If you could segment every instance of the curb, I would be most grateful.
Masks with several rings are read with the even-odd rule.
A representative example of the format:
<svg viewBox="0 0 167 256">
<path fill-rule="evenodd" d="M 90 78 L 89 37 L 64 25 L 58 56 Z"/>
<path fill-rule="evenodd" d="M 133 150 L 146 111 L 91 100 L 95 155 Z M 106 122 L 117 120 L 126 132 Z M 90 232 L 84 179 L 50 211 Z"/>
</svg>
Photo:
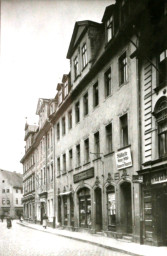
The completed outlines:
<svg viewBox="0 0 167 256">
<path fill-rule="evenodd" d="M 27 225 L 26 224 L 17 222 L 17 224 L 21 225 L 22 226 L 27 227 L 27 228 L 39 231 L 46 233 L 47 233 L 58 236 L 63 237 L 70 239 L 72 239 L 82 242 L 87 243 L 98 246 L 99 247 L 100 247 L 111 250 L 113 251 L 122 253 L 134 256 L 145 256 L 142 254 L 138 254 L 122 249 L 110 246 L 105 245 L 92 241 L 86 240 L 81 238 L 71 237 L 67 235 L 55 233 L 53 233 L 47 230 L 41 230 L 37 228 Z"/>
</svg>

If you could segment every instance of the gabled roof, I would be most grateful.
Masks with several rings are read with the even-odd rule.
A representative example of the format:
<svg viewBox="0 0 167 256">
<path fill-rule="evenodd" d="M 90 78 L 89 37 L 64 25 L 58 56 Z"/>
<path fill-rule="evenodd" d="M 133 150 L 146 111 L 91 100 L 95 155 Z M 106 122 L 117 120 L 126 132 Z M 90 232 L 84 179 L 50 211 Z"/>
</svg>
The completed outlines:
<svg viewBox="0 0 167 256">
<path fill-rule="evenodd" d="M 112 14 L 114 10 L 115 6 L 115 4 L 114 4 L 107 6 L 104 13 L 102 20 L 102 22 L 105 22 Z"/>
<path fill-rule="evenodd" d="M 76 22 L 74 28 L 70 43 L 69 48 L 67 54 L 67 58 L 70 59 L 72 54 L 76 47 L 78 42 L 83 35 L 84 35 L 86 31 L 89 26 L 98 26 L 102 24 L 95 22 L 87 20 L 83 20 L 85 21 L 80 21 Z"/>
<path fill-rule="evenodd" d="M 0 175 L 2 175 L 3 179 L 6 179 L 11 186 L 21 188 L 23 187 L 23 175 L 19 173 L 13 172 L 8 171 L 0 169 Z"/>
<path fill-rule="evenodd" d="M 36 114 L 39 115 L 39 114 L 44 103 L 47 102 L 47 103 L 51 100 L 49 99 L 43 98 L 39 98 L 37 106 Z"/>
</svg>

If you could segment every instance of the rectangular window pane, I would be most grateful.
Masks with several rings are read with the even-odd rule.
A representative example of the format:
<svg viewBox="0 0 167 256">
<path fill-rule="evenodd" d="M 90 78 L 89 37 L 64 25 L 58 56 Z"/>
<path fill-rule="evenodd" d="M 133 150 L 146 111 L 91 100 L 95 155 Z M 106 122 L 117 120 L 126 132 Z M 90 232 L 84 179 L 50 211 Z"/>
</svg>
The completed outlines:
<svg viewBox="0 0 167 256">
<path fill-rule="evenodd" d="M 72 148 L 69 152 L 69 170 L 72 170 L 73 166 L 73 157 Z"/>
<path fill-rule="evenodd" d="M 112 124 L 110 124 L 106 126 L 106 141 L 107 151 L 108 153 L 112 151 Z"/>
<path fill-rule="evenodd" d="M 76 148 L 76 154 L 77 164 L 76 162 L 78 168 L 80 165 L 80 145 L 77 145 Z"/>
<path fill-rule="evenodd" d="M 68 128 L 71 129 L 72 127 L 72 111 L 71 109 L 68 113 Z"/>
<path fill-rule="evenodd" d="M 93 101 L 94 107 L 98 106 L 99 102 L 99 94 L 98 83 L 96 83 L 93 87 Z"/>
<path fill-rule="evenodd" d="M 95 135 L 94 133 L 94 138 L 95 148 L 95 152 L 93 152 L 97 155 L 95 156 L 98 157 L 100 156 L 100 144 L 99 137 L 99 133 L 98 131 Z"/>
<path fill-rule="evenodd" d="M 126 114 L 120 118 L 121 132 L 121 144 L 123 147 L 128 145 L 128 125 L 127 118 L 127 114 Z"/>
<path fill-rule="evenodd" d="M 77 124 L 80 120 L 80 108 L 79 103 L 78 101 L 75 105 L 75 112 L 76 122 Z"/>
<path fill-rule="evenodd" d="M 84 104 L 84 116 L 88 114 L 88 93 L 86 93 L 83 98 Z"/>
<path fill-rule="evenodd" d="M 89 162 L 89 139 L 87 139 L 84 141 L 85 153 L 85 163 Z"/>
<path fill-rule="evenodd" d="M 109 96 L 111 93 L 111 69 L 109 69 L 105 74 L 105 97 Z"/>
<path fill-rule="evenodd" d="M 127 80 L 127 62 L 126 51 L 119 59 L 119 69 L 120 83 L 121 84 L 125 83 Z"/>
</svg>

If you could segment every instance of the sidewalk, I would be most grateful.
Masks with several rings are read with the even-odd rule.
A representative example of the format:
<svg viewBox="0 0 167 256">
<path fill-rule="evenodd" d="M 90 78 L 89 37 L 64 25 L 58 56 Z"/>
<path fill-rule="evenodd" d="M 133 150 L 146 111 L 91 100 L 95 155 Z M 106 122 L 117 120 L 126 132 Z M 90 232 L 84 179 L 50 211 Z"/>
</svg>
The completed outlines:
<svg viewBox="0 0 167 256">
<path fill-rule="evenodd" d="M 145 245 L 142 245 L 130 242 L 125 242 L 111 238 L 106 237 L 98 235 L 86 234 L 88 233 L 74 232 L 65 230 L 55 229 L 48 227 L 45 229 L 41 226 L 37 224 L 28 223 L 24 221 L 25 222 L 18 222 L 16 223 L 29 228 L 34 229 L 35 229 L 40 231 L 49 233 L 68 238 L 73 239 L 92 244 L 109 249 L 113 251 L 116 251 L 131 255 L 140 256 L 156 256 L 158 255 L 163 256 L 167 256 L 167 247 L 157 247 Z"/>
</svg>

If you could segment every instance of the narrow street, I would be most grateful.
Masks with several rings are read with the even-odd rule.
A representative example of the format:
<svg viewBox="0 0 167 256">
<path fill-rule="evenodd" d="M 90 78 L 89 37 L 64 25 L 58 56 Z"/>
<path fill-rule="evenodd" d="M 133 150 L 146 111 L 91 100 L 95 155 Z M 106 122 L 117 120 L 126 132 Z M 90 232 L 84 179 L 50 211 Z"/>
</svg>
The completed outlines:
<svg viewBox="0 0 167 256">
<path fill-rule="evenodd" d="M 36 230 L 30 229 L 26 227 L 21 226 L 16 223 L 16 221 L 13 221 L 13 225 L 11 229 L 7 229 L 6 225 L 6 221 L 2 222 L 4 223 L 0 222 L 0 255 L 3 256 L 122 256 L 126 254 L 116 252 L 112 252 L 111 250 L 106 249 L 93 245 L 66 238 L 60 237 L 52 234 L 46 233 Z"/>
</svg>

